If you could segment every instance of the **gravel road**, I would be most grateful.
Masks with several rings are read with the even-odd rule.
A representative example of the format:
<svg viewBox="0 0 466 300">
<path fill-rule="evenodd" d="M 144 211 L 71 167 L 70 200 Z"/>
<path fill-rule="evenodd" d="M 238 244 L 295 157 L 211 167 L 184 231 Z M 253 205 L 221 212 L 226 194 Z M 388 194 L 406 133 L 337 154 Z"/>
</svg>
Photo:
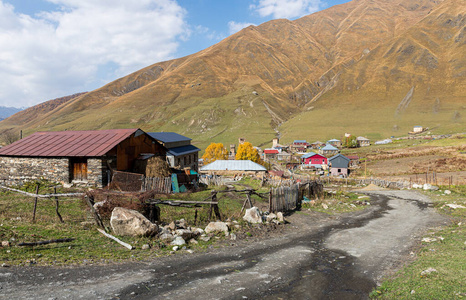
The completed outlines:
<svg viewBox="0 0 466 300">
<path fill-rule="evenodd" d="M 234 246 L 211 249 L 207 253 L 179 254 L 146 262 L 114 265 L 56 268 L 52 267 L 13 267 L 0 269 L 0 299 L 222 299 L 366 299 L 368 294 L 385 275 L 390 274 L 410 258 L 409 252 L 420 240 L 422 235 L 427 229 L 448 222 L 432 209 L 430 199 L 414 191 L 376 191 L 367 193 L 372 197 L 372 205 L 364 211 L 338 216 L 331 216 L 315 213 L 296 213 L 288 217 L 290 224 L 277 236 L 251 242 L 239 242 Z"/>
</svg>

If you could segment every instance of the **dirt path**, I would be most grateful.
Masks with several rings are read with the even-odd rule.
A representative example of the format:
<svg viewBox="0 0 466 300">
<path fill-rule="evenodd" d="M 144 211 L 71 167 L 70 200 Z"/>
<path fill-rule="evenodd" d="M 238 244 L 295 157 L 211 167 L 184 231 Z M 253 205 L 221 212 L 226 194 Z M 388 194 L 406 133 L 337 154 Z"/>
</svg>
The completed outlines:
<svg viewBox="0 0 466 300">
<path fill-rule="evenodd" d="M 291 223 L 279 236 L 247 243 L 241 242 L 235 246 L 211 250 L 207 253 L 177 255 L 148 262 L 106 266 L 87 266 L 74 268 L 22 267 L 0 269 L 0 299 L 7 299 L 218 299 L 280 299 L 365 299 L 381 277 L 397 268 L 409 255 L 410 248 L 418 242 L 422 233 L 429 227 L 447 222 L 430 207 L 430 200 L 420 194 L 409 191 L 375 191 L 370 193 L 373 205 L 365 211 L 336 217 L 313 213 L 296 213 L 288 218 Z"/>
</svg>

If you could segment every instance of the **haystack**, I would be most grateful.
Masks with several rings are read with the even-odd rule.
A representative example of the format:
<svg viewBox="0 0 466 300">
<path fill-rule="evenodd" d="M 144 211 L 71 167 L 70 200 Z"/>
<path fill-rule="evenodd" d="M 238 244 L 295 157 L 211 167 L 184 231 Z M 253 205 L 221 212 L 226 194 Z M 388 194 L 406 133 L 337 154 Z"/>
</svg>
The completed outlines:
<svg viewBox="0 0 466 300">
<path fill-rule="evenodd" d="M 171 175 L 169 164 L 164 160 L 160 157 L 155 156 L 146 160 L 145 176 L 148 177 L 167 177 Z"/>
<path fill-rule="evenodd" d="M 161 157 L 155 156 L 152 154 L 139 155 L 141 156 L 135 161 L 134 172 L 139 174 L 143 174 L 147 177 L 166 177 L 171 175 L 169 164 Z"/>
</svg>

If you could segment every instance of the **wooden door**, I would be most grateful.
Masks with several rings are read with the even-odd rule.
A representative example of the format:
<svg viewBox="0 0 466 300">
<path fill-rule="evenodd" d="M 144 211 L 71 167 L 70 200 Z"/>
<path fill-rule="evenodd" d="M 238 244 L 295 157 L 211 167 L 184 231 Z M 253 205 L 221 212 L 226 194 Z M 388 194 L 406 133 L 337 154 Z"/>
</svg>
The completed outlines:
<svg viewBox="0 0 466 300">
<path fill-rule="evenodd" d="M 87 167 L 87 159 L 85 158 L 76 158 L 71 160 L 71 166 L 72 174 L 71 179 L 73 180 L 82 181 L 86 181 L 87 179 L 88 168 Z"/>
</svg>

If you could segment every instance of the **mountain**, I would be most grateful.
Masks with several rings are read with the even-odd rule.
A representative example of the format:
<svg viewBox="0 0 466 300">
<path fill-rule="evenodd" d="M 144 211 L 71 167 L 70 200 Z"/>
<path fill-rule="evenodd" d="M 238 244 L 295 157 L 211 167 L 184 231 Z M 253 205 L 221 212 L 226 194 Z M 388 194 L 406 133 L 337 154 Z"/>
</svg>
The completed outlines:
<svg viewBox="0 0 466 300">
<path fill-rule="evenodd" d="M 22 108 L 9 107 L 1 106 L 0 107 L 0 120 L 2 120 L 22 110 Z"/>
<path fill-rule="evenodd" d="M 270 21 L 259 26 L 251 26 L 204 50 L 186 57 L 158 63 L 107 84 L 101 88 L 56 105 L 39 114 L 23 114 L 0 122 L 0 131 L 21 126 L 28 133 L 40 130 L 70 130 L 138 127 L 148 131 L 174 131 L 192 137 L 202 148 L 211 142 L 235 143 L 238 137 L 243 137 L 257 145 L 266 145 L 278 134 L 285 143 L 295 139 L 315 140 L 341 136 L 346 132 L 375 138 L 406 133 L 415 125 L 434 128 L 440 132 L 464 129 L 465 101 L 465 30 L 466 16 L 464 0 L 356 0 L 292 21 L 282 19 Z"/>
</svg>

